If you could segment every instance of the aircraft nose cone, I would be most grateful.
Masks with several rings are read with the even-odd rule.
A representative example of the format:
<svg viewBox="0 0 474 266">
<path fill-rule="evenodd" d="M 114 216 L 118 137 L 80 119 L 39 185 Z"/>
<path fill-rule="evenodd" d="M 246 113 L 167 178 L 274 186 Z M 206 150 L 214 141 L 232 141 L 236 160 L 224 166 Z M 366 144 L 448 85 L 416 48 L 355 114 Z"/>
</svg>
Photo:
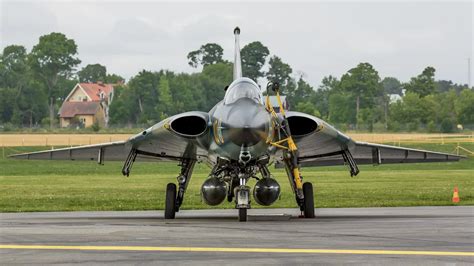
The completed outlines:
<svg viewBox="0 0 474 266">
<path fill-rule="evenodd" d="M 252 101 L 242 101 L 235 105 L 234 105 L 230 111 L 226 120 L 227 128 L 227 139 L 231 140 L 235 144 L 239 146 L 252 146 L 267 138 L 268 134 L 267 132 L 269 120 L 269 116 L 264 107 Z M 225 135 L 224 139 L 226 139 Z"/>
</svg>

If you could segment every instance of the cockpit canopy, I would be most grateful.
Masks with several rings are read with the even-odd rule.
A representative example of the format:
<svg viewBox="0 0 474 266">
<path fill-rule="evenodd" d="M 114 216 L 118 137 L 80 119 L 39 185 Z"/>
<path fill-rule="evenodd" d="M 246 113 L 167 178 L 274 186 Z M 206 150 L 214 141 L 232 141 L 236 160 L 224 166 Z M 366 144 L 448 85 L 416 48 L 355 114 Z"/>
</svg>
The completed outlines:
<svg viewBox="0 0 474 266">
<path fill-rule="evenodd" d="M 231 104 L 242 98 L 246 98 L 254 100 L 256 103 L 263 104 L 263 97 L 261 92 L 258 86 L 255 82 L 250 79 L 246 78 L 240 78 L 232 82 L 226 92 L 224 99 L 224 104 Z"/>
</svg>

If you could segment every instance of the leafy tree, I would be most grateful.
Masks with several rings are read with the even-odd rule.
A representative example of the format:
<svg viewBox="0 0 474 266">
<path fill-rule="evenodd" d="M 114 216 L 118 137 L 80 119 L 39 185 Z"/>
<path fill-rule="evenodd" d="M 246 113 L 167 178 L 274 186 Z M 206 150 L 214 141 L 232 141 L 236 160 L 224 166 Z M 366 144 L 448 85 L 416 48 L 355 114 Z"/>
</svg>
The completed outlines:
<svg viewBox="0 0 474 266">
<path fill-rule="evenodd" d="M 335 93 L 330 95 L 329 100 L 329 121 L 336 123 L 355 123 L 355 116 L 353 116 L 353 109 L 354 103 L 351 98 L 353 98 L 349 94 L 345 93 Z"/>
<path fill-rule="evenodd" d="M 398 79 L 394 77 L 386 77 L 382 80 L 382 84 L 384 91 L 385 94 L 397 94 L 401 96 L 403 95 L 402 92 L 402 85 Z"/>
<path fill-rule="evenodd" d="M 4 48 L 3 52 L 0 56 L 0 86 L 5 89 L 0 89 L 0 99 L 3 99 L 0 105 L 4 108 L 0 120 L 11 122 L 16 125 L 28 124 L 31 128 L 35 122 L 40 121 L 45 113 L 42 103 L 48 101 L 44 96 L 41 84 L 33 79 L 28 64 L 26 49 L 22 46 L 18 45 L 11 45 Z"/>
<path fill-rule="evenodd" d="M 286 85 L 287 86 L 290 81 L 290 76 L 292 73 L 292 69 L 288 64 L 283 62 L 280 57 L 276 56 L 274 56 L 270 58 L 269 63 L 269 69 L 267 73 L 266 74 L 267 79 L 274 82 L 278 82 L 282 87 L 284 90 Z"/>
<path fill-rule="evenodd" d="M 148 125 L 158 121 L 159 116 L 156 110 L 156 105 L 158 102 L 158 94 L 159 74 L 144 70 L 137 75 L 131 79 L 128 85 L 133 95 L 131 99 L 135 103 L 136 109 L 138 106 L 136 121 L 139 123 L 143 123 Z"/>
<path fill-rule="evenodd" d="M 315 107 L 313 103 L 306 101 L 305 102 L 301 102 L 297 103 L 295 110 L 301 112 L 312 115 L 318 117 L 320 117 L 320 113 L 319 112 Z"/>
<path fill-rule="evenodd" d="M 309 102 L 314 98 L 315 92 L 311 86 L 304 80 L 302 76 L 301 76 L 296 84 L 296 87 L 292 92 L 290 96 L 288 101 L 290 106 L 296 106 L 301 102 Z"/>
<path fill-rule="evenodd" d="M 54 107 L 55 101 L 58 95 L 58 89 L 56 86 L 60 78 L 66 78 L 70 77 L 75 66 L 77 66 L 81 61 L 75 56 L 77 53 L 77 46 L 73 40 L 67 38 L 63 33 L 49 33 L 51 34 L 41 36 L 38 44 L 34 46 L 29 56 L 29 61 L 32 69 L 37 76 L 41 79 L 48 91 L 49 104 L 50 126 L 52 129 L 55 116 Z"/>
<path fill-rule="evenodd" d="M 294 98 L 298 101 L 303 101 L 304 99 L 308 99 L 312 97 L 314 95 L 314 91 L 313 87 L 308 84 L 303 78 L 304 77 L 300 77 L 297 83 L 297 87 L 295 91 Z"/>
<path fill-rule="evenodd" d="M 332 94 L 341 92 L 339 86 L 340 82 L 337 78 L 330 75 L 323 78 L 321 84 L 314 94 L 312 101 L 316 104 L 315 105 L 316 109 L 320 112 L 322 119 L 328 119 L 329 113 L 329 98 Z"/>
<path fill-rule="evenodd" d="M 244 76 L 248 77 L 255 81 L 259 78 L 264 76 L 264 72 L 261 70 L 264 65 L 269 54 L 268 48 L 258 41 L 254 41 L 244 46 L 241 50 L 242 69 Z"/>
<path fill-rule="evenodd" d="M 427 95 L 435 93 L 436 89 L 436 86 L 434 78 L 435 74 L 435 69 L 432 67 L 426 67 L 421 74 L 416 77 L 411 78 L 410 82 L 405 85 L 405 88 L 407 92 L 412 92 L 417 94 L 423 97 L 427 96 Z"/>
<path fill-rule="evenodd" d="M 11 122 L 14 111 L 16 107 L 15 103 L 16 101 L 16 90 L 13 88 L 0 87 L 0 122 L 4 123 Z"/>
<path fill-rule="evenodd" d="M 381 97 L 383 89 L 380 83 L 380 78 L 377 72 L 370 63 L 360 63 L 357 67 L 350 69 L 347 73 L 342 76 L 340 84 L 342 90 L 350 94 L 355 103 L 355 114 L 354 112 L 356 128 L 358 130 L 359 120 L 361 120 L 360 113 L 360 109 L 365 108 L 374 109 L 376 97 Z"/>
<path fill-rule="evenodd" d="M 167 78 L 169 81 L 172 96 L 175 110 L 176 113 L 195 110 L 204 110 L 207 108 L 206 101 L 206 97 L 205 90 L 200 79 L 201 73 L 189 74 L 185 73 L 181 73 L 176 75 L 172 73 L 167 73 Z"/>
<path fill-rule="evenodd" d="M 107 74 L 105 80 L 106 83 L 113 84 L 121 84 L 125 83 L 125 79 L 119 75 L 115 74 Z"/>
<path fill-rule="evenodd" d="M 5 87 L 16 88 L 19 92 L 27 80 L 24 76 L 28 74 L 27 54 L 26 50 L 23 46 L 17 45 L 11 45 L 4 48 L 3 52 L 0 58 L 0 86 Z"/>
<path fill-rule="evenodd" d="M 398 101 L 390 105 L 390 119 L 389 128 L 397 129 L 393 127 L 394 122 L 398 125 L 395 127 L 400 127 L 400 124 L 405 124 L 410 131 L 417 130 L 420 124 L 426 124 L 429 122 L 432 111 L 428 102 L 428 99 L 421 98 L 418 94 L 411 92 L 407 92 L 402 101 Z"/>
<path fill-rule="evenodd" d="M 191 51 L 187 56 L 189 65 L 195 68 L 201 65 L 205 67 L 206 66 L 218 63 L 223 62 L 222 58 L 223 50 L 221 46 L 215 43 L 209 43 L 202 45 L 199 49 L 195 51 Z"/>
<path fill-rule="evenodd" d="M 78 72 L 79 82 L 84 82 L 95 83 L 99 81 L 105 82 L 107 77 L 107 71 L 105 66 L 98 64 L 88 64 L 88 65 Z"/>
<path fill-rule="evenodd" d="M 136 117 L 137 110 L 136 106 L 137 106 L 135 98 L 134 100 L 135 93 L 127 86 L 123 86 L 119 85 L 114 87 L 114 99 L 111 104 L 109 112 L 110 118 L 110 123 L 116 125 L 125 125 L 125 123 L 129 127 L 136 123 L 137 115 Z"/>
<path fill-rule="evenodd" d="M 458 121 L 464 125 L 470 125 L 471 127 L 474 126 L 474 91 L 471 89 L 465 89 L 461 91 L 460 95 L 461 96 L 456 99 L 455 108 L 457 114 L 458 120 Z"/>
<path fill-rule="evenodd" d="M 160 77 L 159 84 L 159 98 L 158 105 L 156 106 L 158 113 L 160 116 L 160 120 L 162 120 L 173 114 L 173 101 L 168 80 L 164 75 Z"/>
<path fill-rule="evenodd" d="M 445 92 L 446 92 L 452 89 L 459 95 L 461 91 L 465 89 L 469 89 L 467 84 L 458 84 L 454 83 L 450 80 L 439 80 L 435 82 L 436 92 L 440 93 Z"/>
<path fill-rule="evenodd" d="M 199 76 L 200 83 L 203 89 L 203 94 L 205 97 L 205 105 L 201 107 L 205 110 L 209 110 L 216 104 L 223 99 L 225 92 L 225 88 L 232 82 L 233 78 L 233 65 L 227 62 L 222 62 L 214 65 L 210 65 L 204 68 L 202 72 Z"/>
</svg>

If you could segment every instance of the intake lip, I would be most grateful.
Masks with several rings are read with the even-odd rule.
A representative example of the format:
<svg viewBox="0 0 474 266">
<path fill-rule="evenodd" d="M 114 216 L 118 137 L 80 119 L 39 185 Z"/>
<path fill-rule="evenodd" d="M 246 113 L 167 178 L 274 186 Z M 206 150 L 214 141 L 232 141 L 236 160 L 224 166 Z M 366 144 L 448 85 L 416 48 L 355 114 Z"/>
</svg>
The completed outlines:
<svg viewBox="0 0 474 266">
<path fill-rule="evenodd" d="M 203 134 L 207 131 L 208 126 L 207 125 L 207 119 L 199 115 L 193 114 L 189 115 L 186 115 L 178 117 L 174 119 L 170 122 L 170 129 L 175 133 L 181 136 L 186 137 L 197 137 Z"/>
<path fill-rule="evenodd" d="M 292 135 L 296 137 L 306 136 L 315 132 L 318 130 L 318 124 L 315 120 L 311 118 L 306 116 L 293 115 L 288 117 L 287 117 L 290 130 Z"/>
</svg>

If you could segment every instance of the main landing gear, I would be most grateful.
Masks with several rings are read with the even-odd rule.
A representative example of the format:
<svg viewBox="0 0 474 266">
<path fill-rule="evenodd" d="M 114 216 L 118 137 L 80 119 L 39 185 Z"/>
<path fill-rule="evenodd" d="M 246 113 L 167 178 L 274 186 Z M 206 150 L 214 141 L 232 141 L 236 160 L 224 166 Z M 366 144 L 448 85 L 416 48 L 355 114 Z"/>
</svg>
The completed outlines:
<svg viewBox="0 0 474 266">
<path fill-rule="evenodd" d="M 312 183 L 308 182 L 307 182 L 303 184 L 303 185 L 304 205 L 303 203 L 304 208 L 303 213 L 304 211 L 304 217 L 307 218 L 315 218 L 314 205 L 313 188 Z"/>
<path fill-rule="evenodd" d="M 272 115 L 276 124 L 276 129 L 278 137 L 276 141 L 269 143 L 272 145 L 283 150 L 283 160 L 288 178 L 291 186 L 294 192 L 296 201 L 305 218 L 315 218 L 314 209 L 313 189 L 312 184 L 307 182 L 303 184 L 303 179 L 300 172 L 300 167 L 298 161 L 299 153 L 295 142 L 293 139 L 286 114 L 281 101 L 279 92 L 280 88 L 278 83 L 269 82 L 267 86 L 267 109 Z M 270 95 L 269 90 L 271 89 L 276 93 L 276 97 L 280 108 L 280 116 L 278 116 L 270 103 L 269 96 Z"/>
<path fill-rule="evenodd" d="M 178 212 L 184 198 L 184 195 L 190 180 L 194 166 L 196 162 L 195 160 L 184 159 L 181 163 L 181 174 L 177 177 L 178 185 L 178 189 L 175 183 L 171 183 L 167 184 L 166 191 L 165 209 L 164 216 L 165 219 L 175 219 L 175 213 Z"/>
</svg>

